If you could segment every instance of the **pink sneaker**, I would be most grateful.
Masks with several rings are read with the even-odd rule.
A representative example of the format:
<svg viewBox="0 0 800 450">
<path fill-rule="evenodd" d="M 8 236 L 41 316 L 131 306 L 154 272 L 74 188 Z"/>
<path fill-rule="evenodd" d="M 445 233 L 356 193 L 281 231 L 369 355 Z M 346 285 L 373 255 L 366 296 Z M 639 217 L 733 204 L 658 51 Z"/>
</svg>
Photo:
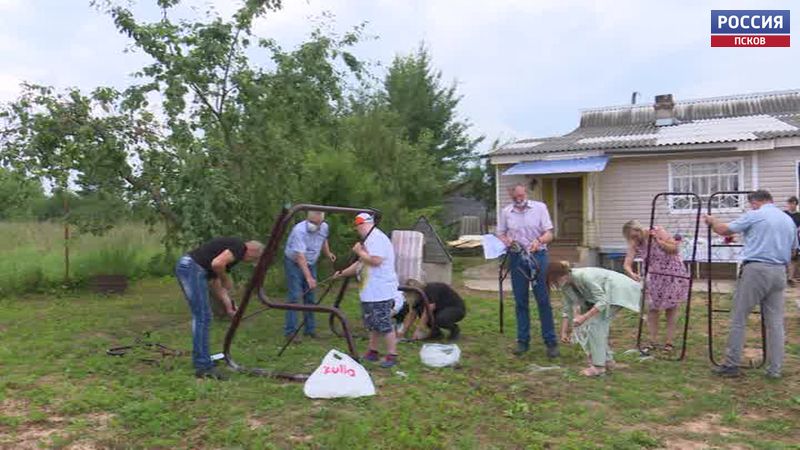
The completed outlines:
<svg viewBox="0 0 800 450">
<path fill-rule="evenodd" d="M 387 354 L 384 360 L 380 363 L 380 367 L 383 368 L 389 368 L 393 367 L 398 364 L 397 359 L 397 355 L 393 354 Z"/>
<path fill-rule="evenodd" d="M 363 356 L 363 359 L 370 362 L 375 362 L 379 361 L 380 357 L 380 355 L 378 351 L 369 349 Z"/>
</svg>

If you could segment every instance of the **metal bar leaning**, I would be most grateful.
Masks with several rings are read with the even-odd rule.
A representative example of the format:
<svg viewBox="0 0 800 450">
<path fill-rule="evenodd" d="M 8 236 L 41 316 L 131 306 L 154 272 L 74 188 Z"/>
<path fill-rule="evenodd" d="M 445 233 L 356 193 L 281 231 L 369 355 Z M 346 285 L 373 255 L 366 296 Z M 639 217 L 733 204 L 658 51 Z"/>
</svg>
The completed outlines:
<svg viewBox="0 0 800 450">
<path fill-rule="evenodd" d="M 504 332 L 504 283 L 510 272 L 510 263 L 508 260 L 508 251 L 503 256 L 498 268 L 499 300 L 498 306 L 499 308 L 499 330 L 502 335 Z"/>
<path fill-rule="evenodd" d="M 712 249 L 722 247 L 740 247 L 743 245 L 737 244 L 726 245 L 720 244 L 711 245 L 713 234 L 712 227 L 708 225 L 707 236 L 708 241 L 707 262 L 707 298 L 708 356 L 710 361 L 713 365 L 719 367 L 721 364 L 715 359 L 714 344 L 714 335 L 713 316 L 715 312 L 727 312 L 731 311 L 715 308 L 713 303 L 712 280 L 713 277 L 711 267 L 713 260 L 713 256 Z M 761 318 L 762 356 L 761 362 L 756 366 L 751 359 L 750 365 L 743 365 L 742 368 L 759 368 L 763 367 L 766 361 L 767 342 L 766 335 L 766 328 L 763 314 L 760 314 Z M 713 204 L 715 199 L 723 195 L 746 195 L 752 193 L 752 191 L 720 191 L 714 193 L 709 197 L 707 205 L 707 214 L 711 215 Z"/>
<path fill-rule="evenodd" d="M 644 260 L 643 284 L 640 299 L 640 313 L 637 334 L 636 346 L 639 351 L 643 352 L 641 341 L 643 326 L 645 319 L 646 293 L 646 282 L 648 275 L 653 274 L 654 275 L 665 276 L 682 279 L 688 279 L 688 289 L 684 317 L 683 335 L 681 341 L 681 349 L 677 358 L 664 358 L 671 360 L 680 361 L 685 358 L 687 350 L 688 334 L 691 310 L 691 306 L 693 282 L 693 277 L 659 273 L 650 271 L 651 253 L 653 242 L 653 236 L 649 234 L 648 238 L 646 254 Z M 702 202 L 700 197 L 696 193 L 676 192 L 663 192 L 654 196 L 651 205 L 651 209 L 649 229 L 654 229 L 656 213 L 659 198 L 664 198 L 668 199 L 672 197 L 691 197 L 695 199 L 697 206 L 694 219 L 694 236 L 690 262 L 692 265 L 696 262 L 700 220 L 702 208 Z"/>
</svg>

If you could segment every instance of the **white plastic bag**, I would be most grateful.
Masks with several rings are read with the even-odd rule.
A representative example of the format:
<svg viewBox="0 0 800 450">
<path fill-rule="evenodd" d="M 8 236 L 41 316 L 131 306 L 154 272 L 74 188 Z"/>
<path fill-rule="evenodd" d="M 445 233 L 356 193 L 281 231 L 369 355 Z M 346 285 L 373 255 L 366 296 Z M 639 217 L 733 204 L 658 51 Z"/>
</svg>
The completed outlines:
<svg viewBox="0 0 800 450">
<path fill-rule="evenodd" d="M 331 398 L 371 396 L 375 395 L 375 387 L 366 369 L 346 354 L 332 348 L 323 359 L 321 364 L 306 381 L 304 387 L 304 394 L 310 398 Z"/>
<path fill-rule="evenodd" d="M 424 344 L 420 352 L 420 356 L 423 363 L 428 366 L 437 368 L 451 366 L 455 365 L 459 362 L 461 353 L 460 348 L 455 344 Z"/>
</svg>

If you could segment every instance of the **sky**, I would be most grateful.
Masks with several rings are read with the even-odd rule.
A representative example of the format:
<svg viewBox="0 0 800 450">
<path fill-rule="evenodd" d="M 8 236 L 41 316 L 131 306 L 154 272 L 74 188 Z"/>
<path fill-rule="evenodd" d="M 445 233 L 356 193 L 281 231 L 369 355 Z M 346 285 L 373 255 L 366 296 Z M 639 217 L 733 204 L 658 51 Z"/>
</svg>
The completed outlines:
<svg viewBox="0 0 800 450">
<path fill-rule="evenodd" d="M 710 10 L 715 9 L 792 9 L 792 29 L 797 31 L 800 8 L 791 0 L 738 0 L 716 1 L 690 0 L 419 0 L 284 0 L 284 8 L 259 20 L 254 28 L 257 35 L 274 39 L 289 49 L 306 38 L 324 13 L 333 16 L 332 28 L 341 34 L 364 22 L 367 34 L 376 37 L 360 43 L 353 53 L 376 64 L 376 71 L 381 77 L 395 56 L 412 53 L 424 42 L 447 83 L 455 83 L 463 97 L 458 113 L 473 124 L 470 133 L 485 136 L 487 142 L 561 135 L 577 126 L 581 109 L 630 103 L 632 91 L 641 92 L 640 103 L 652 103 L 654 95 L 670 93 L 678 100 L 744 93 L 800 88 L 800 33 L 794 32 L 792 48 L 710 48 Z M 110 18 L 89 6 L 89 0 L 0 0 L 0 102 L 15 98 L 21 81 L 64 87 L 91 88 L 102 85 L 123 87 L 131 83 L 130 74 L 149 61 L 143 54 L 127 51 L 130 42 L 116 31 Z M 232 13 L 240 2 L 233 0 L 183 0 L 201 12 L 211 6 L 223 15 Z M 136 0 L 134 9 L 145 17 L 158 18 L 156 0 Z"/>
</svg>

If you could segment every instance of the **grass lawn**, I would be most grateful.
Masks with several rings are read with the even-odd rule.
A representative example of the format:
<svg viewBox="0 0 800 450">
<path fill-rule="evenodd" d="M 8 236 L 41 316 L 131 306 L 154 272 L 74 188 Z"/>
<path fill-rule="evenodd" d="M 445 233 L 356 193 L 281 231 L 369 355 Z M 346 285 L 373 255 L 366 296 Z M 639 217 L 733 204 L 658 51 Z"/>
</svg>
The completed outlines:
<svg viewBox="0 0 800 450">
<path fill-rule="evenodd" d="M 0 299 L 0 448 L 453 448 L 462 449 L 511 448 L 800 448 L 800 318 L 792 300 L 787 305 L 787 354 L 784 380 L 767 382 L 758 370 L 750 370 L 742 380 L 722 380 L 710 376 L 705 344 L 705 297 L 695 297 L 688 360 L 681 363 L 658 360 L 641 361 L 622 352 L 634 346 L 636 316 L 625 312 L 616 320 L 612 340 L 622 367 L 602 379 L 585 379 L 577 374 L 585 362 L 579 348 L 562 346 L 562 357 L 554 363 L 547 360 L 537 340 L 529 355 L 519 359 L 509 355 L 513 345 L 513 306 L 507 303 L 507 334 L 498 334 L 495 295 L 462 290 L 470 311 L 462 326 L 462 362 L 459 368 L 429 369 L 419 363 L 420 344 L 400 344 L 401 364 L 394 372 L 367 365 L 379 393 L 373 398 L 315 401 L 303 397 L 302 384 L 236 374 L 226 383 L 195 380 L 188 357 L 169 357 L 154 365 L 143 360 L 153 355 L 142 350 L 124 357 L 105 356 L 105 348 L 130 342 L 145 330 L 189 318 L 188 309 L 173 278 L 139 280 L 124 297 L 104 297 L 81 294 Z M 329 348 L 346 349 L 327 329 L 327 317 L 318 318 L 319 339 L 291 346 L 280 360 L 274 357 L 281 344 L 282 314 L 271 310 L 243 323 L 232 348 L 239 363 L 290 371 L 313 371 Z M 153 333 L 157 341 L 181 349 L 191 348 L 189 321 Z M 212 351 L 220 350 L 227 323 L 218 322 L 212 327 Z M 345 307 L 358 334 L 363 333 L 356 317 L 357 302 L 353 292 Z M 531 364 L 562 366 L 557 370 L 534 372 Z M 476 261 L 460 259 L 458 269 Z M 360 338 L 356 343 L 362 352 L 367 342 Z"/>
</svg>

